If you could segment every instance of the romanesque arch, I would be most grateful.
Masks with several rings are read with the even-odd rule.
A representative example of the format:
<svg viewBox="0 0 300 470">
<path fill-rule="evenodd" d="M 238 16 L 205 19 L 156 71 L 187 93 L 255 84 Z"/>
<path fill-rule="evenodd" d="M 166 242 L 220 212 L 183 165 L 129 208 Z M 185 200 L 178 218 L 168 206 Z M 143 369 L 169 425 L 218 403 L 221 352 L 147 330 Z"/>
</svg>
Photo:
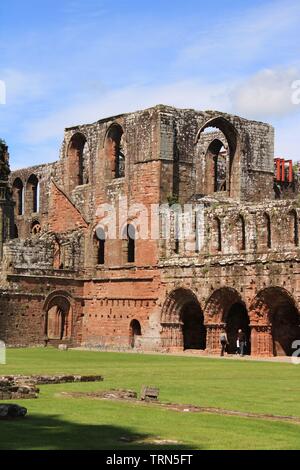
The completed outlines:
<svg viewBox="0 0 300 470">
<path fill-rule="evenodd" d="M 294 298 L 288 291 L 280 287 L 268 287 L 259 292 L 251 304 L 250 313 L 252 332 L 252 346 L 254 354 L 259 355 L 283 355 L 290 356 L 293 352 L 293 342 L 300 339 L 300 316 L 298 307 Z"/>
<path fill-rule="evenodd" d="M 130 324 L 129 333 L 130 347 L 133 348 L 136 346 L 136 338 L 142 336 L 142 330 L 140 322 L 138 320 L 134 319 L 135 320 L 132 320 Z"/>
<path fill-rule="evenodd" d="M 242 329 L 247 336 L 249 345 L 250 345 L 250 335 L 249 318 L 246 306 L 238 291 L 233 288 L 228 287 L 224 287 L 214 291 L 208 300 L 204 311 L 205 323 L 207 330 L 207 348 L 210 353 L 217 353 L 220 349 L 220 334 L 225 331 L 227 334 L 229 343 L 228 348 L 228 353 L 235 353 L 236 349 L 236 342 L 238 330 Z"/>
<path fill-rule="evenodd" d="M 204 316 L 200 305 L 196 296 L 191 290 L 183 288 L 178 288 L 171 292 L 168 296 L 164 304 L 162 311 L 161 323 L 162 327 L 162 339 L 163 347 L 170 349 L 178 349 L 182 350 L 193 349 L 204 350 L 206 347 L 206 330 L 204 324 Z"/>
<path fill-rule="evenodd" d="M 53 292 L 48 298 L 45 303 L 44 309 L 45 313 L 45 334 L 49 342 L 53 342 L 69 340 L 71 339 L 72 331 L 72 302 L 71 297 L 67 294 L 63 292 Z"/>
</svg>

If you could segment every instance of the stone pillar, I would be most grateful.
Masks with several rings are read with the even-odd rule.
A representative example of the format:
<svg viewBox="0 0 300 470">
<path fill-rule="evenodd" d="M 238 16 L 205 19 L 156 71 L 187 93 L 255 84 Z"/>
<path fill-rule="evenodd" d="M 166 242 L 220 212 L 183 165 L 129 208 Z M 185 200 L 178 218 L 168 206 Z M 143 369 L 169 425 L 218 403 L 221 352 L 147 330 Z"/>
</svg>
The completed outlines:
<svg viewBox="0 0 300 470">
<path fill-rule="evenodd" d="M 251 356 L 266 356 L 270 357 L 274 355 L 273 346 L 273 340 L 272 336 L 271 325 L 250 325 L 251 329 Z"/>
<path fill-rule="evenodd" d="M 14 203 L 11 197 L 11 193 L 9 189 L 9 186 L 7 181 L 0 180 L 0 241 L 0 261 L 3 256 L 3 243 L 4 243 L 11 238 L 14 231 Z"/>
<path fill-rule="evenodd" d="M 180 322 L 171 322 L 169 323 L 162 323 L 162 327 L 161 338 L 162 349 L 170 351 L 183 351 L 183 333 L 182 328 L 183 324 Z"/>
<path fill-rule="evenodd" d="M 220 354 L 221 347 L 220 342 L 220 337 L 221 333 L 225 332 L 225 324 L 221 323 L 222 324 L 207 324 L 205 325 L 207 333 L 206 347 L 206 351 L 210 354 Z"/>
</svg>

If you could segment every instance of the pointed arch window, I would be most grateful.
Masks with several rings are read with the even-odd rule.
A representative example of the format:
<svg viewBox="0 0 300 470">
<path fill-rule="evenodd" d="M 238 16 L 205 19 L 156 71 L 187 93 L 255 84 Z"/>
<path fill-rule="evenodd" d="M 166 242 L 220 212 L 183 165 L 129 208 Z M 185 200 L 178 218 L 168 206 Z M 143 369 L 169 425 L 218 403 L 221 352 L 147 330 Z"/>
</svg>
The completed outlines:
<svg viewBox="0 0 300 470">
<path fill-rule="evenodd" d="M 106 140 L 106 150 L 113 178 L 121 178 L 125 177 L 125 156 L 122 143 L 123 129 L 119 124 L 113 124 L 110 128 L 107 133 Z"/>
<path fill-rule="evenodd" d="M 22 181 L 19 177 L 14 181 L 13 186 L 13 192 L 14 198 L 16 205 L 15 209 L 16 211 L 16 215 L 24 215 L 24 186 Z"/>
</svg>

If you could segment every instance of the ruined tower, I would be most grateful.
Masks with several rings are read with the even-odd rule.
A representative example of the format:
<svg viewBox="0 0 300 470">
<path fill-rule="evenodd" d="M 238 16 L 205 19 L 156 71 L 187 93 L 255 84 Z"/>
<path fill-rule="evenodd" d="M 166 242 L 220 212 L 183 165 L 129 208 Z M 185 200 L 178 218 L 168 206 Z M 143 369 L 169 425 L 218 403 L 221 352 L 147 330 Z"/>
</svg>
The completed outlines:
<svg viewBox="0 0 300 470">
<path fill-rule="evenodd" d="M 10 189 L 9 180 L 10 171 L 8 147 L 3 140 L 0 140 L 0 260 L 3 256 L 3 244 L 14 236 L 14 203 L 12 198 L 12 194 Z"/>
</svg>

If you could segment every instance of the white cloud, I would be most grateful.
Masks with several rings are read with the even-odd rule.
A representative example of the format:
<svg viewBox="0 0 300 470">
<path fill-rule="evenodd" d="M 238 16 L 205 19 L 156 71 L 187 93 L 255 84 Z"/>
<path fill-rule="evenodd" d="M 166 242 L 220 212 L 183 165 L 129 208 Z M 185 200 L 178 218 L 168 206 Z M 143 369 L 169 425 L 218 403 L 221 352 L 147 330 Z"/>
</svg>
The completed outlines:
<svg viewBox="0 0 300 470">
<path fill-rule="evenodd" d="M 300 78 L 300 67 L 291 67 L 289 68 L 265 69 L 244 81 L 232 91 L 231 96 L 232 105 L 235 112 L 244 116 L 256 119 L 263 119 L 282 116 L 295 113 L 299 111 L 299 106 L 294 105 L 292 99 L 294 91 L 292 87 L 293 82 Z"/>
<path fill-rule="evenodd" d="M 161 103 L 184 108 L 192 108 L 200 110 L 213 109 L 235 113 L 247 118 L 261 119 L 275 125 L 276 135 L 276 153 L 286 157 L 296 159 L 298 150 L 298 136 L 300 128 L 300 117 L 295 114 L 300 111 L 300 106 L 293 105 L 291 101 L 291 84 L 293 80 L 300 76 L 300 70 L 296 67 L 262 70 L 241 83 L 223 83 L 216 85 L 212 85 L 194 80 L 182 81 L 159 86 L 132 86 L 110 91 L 93 88 L 89 97 L 81 95 L 74 99 L 75 105 L 66 107 L 61 106 L 56 112 L 34 121 L 29 121 L 24 124 L 22 140 L 31 148 L 25 153 L 37 161 L 44 161 L 47 154 L 47 162 L 58 157 L 59 143 L 55 152 L 53 147 L 48 148 L 46 144 L 54 139 L 58 142 L 62 141 L 64 128 L 79 124 L 94 122 L 102 118 L 149 107 Z"/>
<path fill-rule="evenodd" d="M 35 143 L 39 143 L 55 137 L 61 134 L 64 128 L 79 124 L 93 122 L 102 118 L 115 115 L 124 112 L 130 112 L 149 107 L 162 103 L 168 105 L 185 108 L 189 107 L 201 110 L 218 108 L 224 110 L 230 108 L 229 93 L 228 84 L 210 85 L 193 80 L 189 80 L 158 86 L 131 86 L 101 94 L 96 94 L 85 99 L 81 96 L 73 100 L 77 103 L 69 107 L 58 109 L 55 113 L 38 120 L 25 123 L 24 131 L 24 139 L 28 142 Z"/>
</svg>

